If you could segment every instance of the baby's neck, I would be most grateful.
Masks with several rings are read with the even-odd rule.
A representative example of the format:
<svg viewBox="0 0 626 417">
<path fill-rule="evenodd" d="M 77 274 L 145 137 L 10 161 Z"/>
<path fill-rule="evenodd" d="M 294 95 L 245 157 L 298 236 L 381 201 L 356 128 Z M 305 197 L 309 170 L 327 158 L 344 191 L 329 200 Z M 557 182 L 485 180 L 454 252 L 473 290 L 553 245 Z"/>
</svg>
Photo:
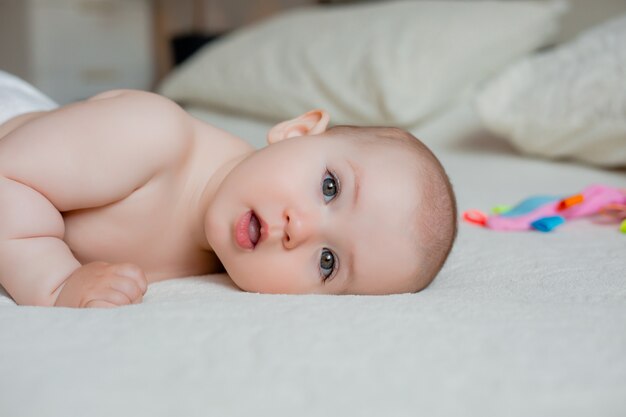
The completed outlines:
<svg viewBox="0 0 626 417">
<path fill-rule="evenodd" d="M 193 191 L 191 219 L 197 225 L 192 229 L 196 232 L 195 240 L 204 250 L 213 251 L 206 238 L 205 229 L 205 218 L 207 210 L 223 180 L 235 166 L 255 151 L 253 147 L 242 139 L 227 132 L 197 120 L 194 124 L 194 144 L 192 154 L 189 159 L 188 170 L 189 186 Z"/>
</svg>

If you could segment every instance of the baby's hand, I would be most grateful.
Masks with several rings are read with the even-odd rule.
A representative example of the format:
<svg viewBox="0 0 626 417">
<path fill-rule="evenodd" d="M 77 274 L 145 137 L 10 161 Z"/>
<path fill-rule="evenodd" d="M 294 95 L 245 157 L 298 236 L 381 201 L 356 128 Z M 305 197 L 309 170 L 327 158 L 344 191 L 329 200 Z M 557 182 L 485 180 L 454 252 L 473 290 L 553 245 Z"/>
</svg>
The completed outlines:
<svg viewBox="0 0 626 417">
<path fill-rule="evenodd" d="M 147 288 L 147 280 L 143 271 L 136 265 L 129 263 L 112 264 L 104 262 L 94 262 L 84 265 L 77 269 L 66 279 L 64 287 L 62 288 L 54 306 L 73 307 L 113 307 L 141 303 Z"/>
</svg>

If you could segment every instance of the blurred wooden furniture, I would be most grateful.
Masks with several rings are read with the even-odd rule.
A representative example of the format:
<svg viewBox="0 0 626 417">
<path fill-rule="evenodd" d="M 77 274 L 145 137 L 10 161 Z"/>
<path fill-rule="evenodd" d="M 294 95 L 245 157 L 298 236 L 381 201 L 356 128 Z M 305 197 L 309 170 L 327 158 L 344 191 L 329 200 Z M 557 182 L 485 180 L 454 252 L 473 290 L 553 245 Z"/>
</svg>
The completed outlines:
<svg viewBox="0 0 626 417">
<path fill-rule="evenodd" d="M 216 36 L 258 21 L 284 10 L 304 5 L 316 4 L 319 0 L 151 0 L 153 8 L 153 23 L 154 31 L 153 36 L 156 70 L 156 79 L 160 80 L 170 71 L 179 57 L 172 55 L 172 42 L 185 37 L 192 43 L 200 43 L 203 39 L 208 40 L 212 39 Z"/>
<path fill-rule="evenodd" d="M 149 89 L 153 82 L 154 67 L 153 62 L 151 0 L 0 0 L 0 69 L 14 73 L 32 83 L 61 104 L 83 99 L 104 90 L 123 87 L 128 88 Z"/>
</svg>

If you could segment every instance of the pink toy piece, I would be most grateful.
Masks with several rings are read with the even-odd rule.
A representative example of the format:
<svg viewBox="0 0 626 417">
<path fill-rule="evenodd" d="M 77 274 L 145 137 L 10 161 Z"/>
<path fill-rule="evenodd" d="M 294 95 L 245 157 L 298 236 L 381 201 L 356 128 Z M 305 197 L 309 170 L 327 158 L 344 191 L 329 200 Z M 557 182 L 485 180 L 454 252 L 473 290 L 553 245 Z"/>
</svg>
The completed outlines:
<svg viewBox="0 0 626 417">
<path fill-rule="evenodd" d="M 615 188 L 602 185 L 591 185 L 583 190 L 580 194 L 583 196 L 583 201 L 566 208 L 562 208 L 561 200 L 554 200 L 543 204 L 531 211 L 517 216 L 497 215 L 489 216 L 485 226 L 495 230 L 507 230 L 511 231 L 520 230 L 528 230 L 532 229 L 531 224 L 535 221 L 542 218 L 556 216 L 561 216 L 566 220 L 595 214 L 599 213 L 603 207 L 612 204 L 626 204 L 626 191 Z"/>
</svg>

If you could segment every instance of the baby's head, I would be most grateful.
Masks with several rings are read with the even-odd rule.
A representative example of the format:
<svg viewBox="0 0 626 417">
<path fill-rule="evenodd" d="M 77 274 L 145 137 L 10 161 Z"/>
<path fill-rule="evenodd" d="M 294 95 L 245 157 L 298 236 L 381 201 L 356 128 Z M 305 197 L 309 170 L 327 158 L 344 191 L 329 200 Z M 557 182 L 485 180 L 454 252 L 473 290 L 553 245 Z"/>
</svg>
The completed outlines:
<svg viewBox="0 0 626 417">
<path fill-rule="evenodd" d="M 452 187 L 441 164 L 426 146 L 409 133 L 396 128 L 339 126 L 327 129 L 329 116 L 324 111 L 316 110 L 275 126 L 268 134 L 268 146 L 251 154 L 236 165 L 222 181 L 206 214 L 205 231 L 208 241 L 236 285 L 246 291 L 266 293 L 381 294 L 416 292 L 426 287 L 436 276 L 449 254 L 456 235 L 456 205 Z"/>
</svg>

